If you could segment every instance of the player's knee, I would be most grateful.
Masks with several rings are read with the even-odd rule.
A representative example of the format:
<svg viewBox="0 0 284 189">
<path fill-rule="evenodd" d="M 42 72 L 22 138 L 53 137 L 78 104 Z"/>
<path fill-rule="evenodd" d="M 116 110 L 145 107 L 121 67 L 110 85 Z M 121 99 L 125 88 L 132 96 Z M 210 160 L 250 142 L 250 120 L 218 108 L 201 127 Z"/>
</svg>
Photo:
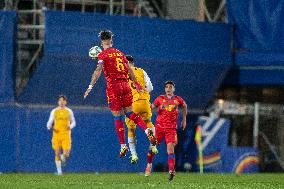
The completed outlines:
<svg viewBox="0 0 284 189">
<path fill-rule="evenodd" d="M 172 143 L 168 143 L 167 146 L 167 153 L 170 154 L 174 153 L 174 144 Z"/>
<path fill-rule="evenodd" d="M 63 155 L 64 155 L 65 158 L 69 158 L 70 156 L 70 150 L 66 150 L 68 151 L 65 151 Z"/>
<path fill-rule="evenodd" d="M 119 111 L 111 111 L 113 116 L 116 117 L 120 117 L 121 116 L 121 112 Z"/>
<path fill-rule="evenodd" d="M 174 153 L 174 149 L 167 149 L 167 154 L 173 154 Z"/>
</svg>

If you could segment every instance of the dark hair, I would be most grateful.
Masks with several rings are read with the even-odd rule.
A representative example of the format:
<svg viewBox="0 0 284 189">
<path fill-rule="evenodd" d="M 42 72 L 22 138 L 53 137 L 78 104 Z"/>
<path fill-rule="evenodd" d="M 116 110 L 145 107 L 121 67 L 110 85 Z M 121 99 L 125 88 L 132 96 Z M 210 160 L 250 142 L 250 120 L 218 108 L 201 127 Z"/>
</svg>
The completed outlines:
<svg viewBox="0 0 284 189">
<path fill-rule="evenodd" d="M 133 63 L 134 62 L 134 58 L 130 55 L 126 55 L 126 58 L 128 61 Z"/>
<path fill-rule="evenodd" d="M 172 81 L 166 81 L 164 85 L 165 86 L 168 84 L 170 84 L 174 86 L 175 88 L 175 83 Z"/>
<path fill-rule="evenodd" d="M 66 101 L 68 100 L 66 96 L 64 95 L 59 95 L 58 97 L 58 101 L 61 97 L 62 98 Z"/>
<path fill-rule="evenodd" d="M 111 40 L 113 35 L 113 33 L 109 30 L 102 30 L 99 34 L 100 39 L 103 40 Z"/>
</svg>

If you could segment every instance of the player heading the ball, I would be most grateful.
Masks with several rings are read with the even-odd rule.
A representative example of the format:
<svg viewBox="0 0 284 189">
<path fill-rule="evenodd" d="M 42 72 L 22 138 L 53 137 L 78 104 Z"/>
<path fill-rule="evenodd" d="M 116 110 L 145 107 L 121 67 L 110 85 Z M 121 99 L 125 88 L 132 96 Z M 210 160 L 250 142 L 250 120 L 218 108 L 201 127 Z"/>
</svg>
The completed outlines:
<svg viewBox="0 0 284 189">
<path fill-rule="evenodd" d="M 84 99 L 87 97 L 103 71 L 105 78 L 107 82 L 106 93 L 109 107 L 114 117 L 114 122 L 121 147 L 120 152 L 120 157 L 125 156 L 128 151 L 128 148 L 125 141 L 125 131 L 123 121 L 122 113 L 124 113 L 129 119 L 133 120 L 135 124 L 139 125 L 146 133 L 152 145 L 156 145 L 156 139 L 151 129 L 147 128 L 147 124 L 142 120 L 140 116 L 132 111 L 132 93 L 128 83 L 128 77 L 133 81 L 135 86 L 140 93 L 145 89 L 138 82 L 132 69 L 129 65 L 127 60 L 125 56 L 122 52 L 117 49 L 112 47 L 113 45 L 113 36 L 112 32 L 108 30 L 104 30 L 99 33 L 99 35 L 103 49 L 103 50 L 98 56 L 98 64 L 92 76 L 91 81 L 84 95 Z"/>
</svg>

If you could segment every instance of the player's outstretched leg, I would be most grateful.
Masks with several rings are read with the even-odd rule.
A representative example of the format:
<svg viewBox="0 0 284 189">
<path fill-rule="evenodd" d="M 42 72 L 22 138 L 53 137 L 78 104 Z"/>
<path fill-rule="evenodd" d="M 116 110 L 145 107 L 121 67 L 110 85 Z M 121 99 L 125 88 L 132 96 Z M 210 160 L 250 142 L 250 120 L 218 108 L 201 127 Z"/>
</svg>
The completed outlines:
<svg viewBox="0 0 284 189">
<path fill-rule="evenodd" d="M 135 124 L 136 124 L 146 132 L 144 133 L 146 133 L 149 140 L 152 145 L 156 145 L 156 139 L 154 135 L 154 133 L 151 128 L 147 128 L 147 125 L 138 114 L 133 113 L 135 112 L 129 111 L 131 112 L 127 112 L 126 115 L 129 119 L 133 120 Z"/>
<path fill-rule="evenodd" d="M 152 171 L 152 163 L 155 155 L 152 151 L 151 148 L 150 148 L 147 154 L 147 163 L 148 161 L 145 171 L 145 176 L 150 176 Z"/>
<path fill-rule="evenodd" d="M 168 177 L 169 181 L 173 180 L 173 179 L 175 175 L 175 159 L 174 148 L 174 144 L 172 143 L 168 143 L 167 146 L 168 159 L 169 175 Z"/>
<path fill-rule="evenodd" d="M 152 153 L 156 155 L 157 153 L 158 155 L 158 150 L 156 146 L 155 144 L 155 146 L 151 145 L 150 146 Z"/>
<path fill-rule="evenodd" d="M 131 163 L 134 164 L 138 162 L 138 158 L 136 150 L 136 142 L 135 129 L 128 127 L 128 142 L 131 154 Z"/>
<path fill-rule="evenodd" d="M 147 124 L 148 130 L 149 128 L 152 132 L 153 136 L 155 136 L 155 128 L 152 122 L 151 123 L 151 119 L 143 119 L 143 121 Z M 156 143 L 155 145 L 151 144 L 150 143 L 150 148 L 154 154 L 158 154 L 158 149 L 157 151 Z M 155 140 L 156 142 L 156 137 Z"/>
<path fill-rule="evenodd" d="M 126 146 L 125 139 L 125 132 L 124 125 L 122 120 L 122 116 L 118 115 L 120 116 L 114 116 L 114 122 L 116 129 L 117 136 L 118 136 L 121 147 L 119 155 L 121 156 L 119 157 L 124 157 L 128 151 L 128 147 Z"/>
</svg>

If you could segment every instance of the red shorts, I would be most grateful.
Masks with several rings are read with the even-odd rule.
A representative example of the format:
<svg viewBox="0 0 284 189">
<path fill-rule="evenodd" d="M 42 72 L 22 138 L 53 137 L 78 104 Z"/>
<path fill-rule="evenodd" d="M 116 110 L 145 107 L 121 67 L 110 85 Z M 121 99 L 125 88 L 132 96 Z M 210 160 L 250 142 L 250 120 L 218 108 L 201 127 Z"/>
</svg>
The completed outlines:
<svg viewBox="0 0 284 189">
<path fill-rule="evenodd" d="M 127 80 L 116 80 L 116 82 L 110 83 L 107 84 L 107 89 L 106 94 L 107 92 L 108 107 L 113 111 L 119 111 L 123 108 L 128 107 L 132 105 L 132 92 L 129 85 Z"/>
<path fill-rule="evenodd" d="M 155 125 L 155 135 L 157 140 L 157 144 L 160 145 L 163 140 L 165 139 L 166 144 L 171 143 L 177 144 L 178 140 L 177 139 L 177 132 L 175 128 L 166 128 L 156 127 Z"/>
</svg>

